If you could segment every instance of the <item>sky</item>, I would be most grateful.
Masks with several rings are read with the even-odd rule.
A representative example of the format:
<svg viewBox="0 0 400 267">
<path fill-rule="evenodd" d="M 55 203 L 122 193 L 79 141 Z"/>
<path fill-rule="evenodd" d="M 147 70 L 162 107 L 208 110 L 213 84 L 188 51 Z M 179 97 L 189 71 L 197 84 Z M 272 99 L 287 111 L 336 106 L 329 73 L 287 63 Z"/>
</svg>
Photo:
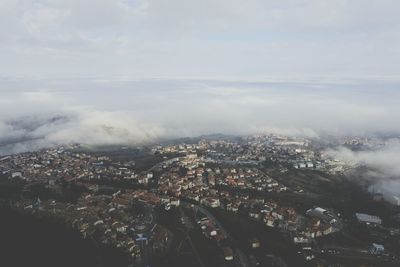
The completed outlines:
<svg viewBox="0 0 400 267">
<path fill-rule="evenodd" d="M 256 79 L 271 77 L 290 78 L 317 77 L 399 78 L 400 46 L 400 2 L 396 0 L 246 0 L 204 0 L 200 1 L 186 0 L 0 0 L 0 75 L 8 77 L 100 77 L 108 79 L 115 77 L 146 78 Z"/>
<path fill-rule="evenodd" d="M 400 1 L 396 0 L 195 0 L 0 0 L 0 155 L 32 150 L 53 145 L 75 142 L 95 145 L 108 144 L 141 144 L 163 139 L 217 133 L 233 134 L 276 133 L 314 137 L 381 133 L 400 134 Z M 400 191 L 399 169 L 400 145 L 395 142 L 377 151 L 354 152 L 340 148 L 333 149 L 337 157 L 367 165 L 380 170 L 383 174 L 376 178 L 382 191 Z"/>
<path fill-rule="evenodd" d="M 400 2 L 396 0 L 261 0 L 201 0 L 0 0 L 0 144 L 3 153 L 22 151 L 47 145 L 68 142 L 80 142 L 94 144 L 141 143 L 159 139 L 215 133 L 242 134 L 273 132 L 311 136 L 376 133 L 398 133 L 400 112 L 400 66 Z"/>
<path fill-rule="evenodd" d="M 166 139 L 217 133 L 242 135 L 268 133 L 305 136 L 309 137 L 378 134 L 399 134 L 400 94 L 397 82 L 356 80 L 334 81 L 301 81 L 291 82 L 278 80 L 257 82 L 247 81 L 172 79 L 107 80 L 87 79 L 39 79 L 3 78 L 0 83 L 0 147 L 12 143 L 12 147 L 7 146 L 3 152 L 17 152 L 44 146 L 74 142 L 97 145 L 106 144 L 140 144 Z"/>
<path fill-rule="evenodd" d="M 305 136 L 315 138 L 330 136 L 382 134 L 400 135 L 400 0 L 137 0 L 0 0 L 0 156 L 74 142 L 92 145 L 119 144 L 136 145 L 165 139 L 217 133 L 240 135 L 270 133 Z M 376 171 L 370 174 L 375 179 L 374 190 L 381 191 L 389 201 L 400 192 L 400 143 L 398 138 L 375 151 L 351 151 L 342 147 L 333 148 L 330 152 L 337 158 L 369 166 Z"/>
</svg>

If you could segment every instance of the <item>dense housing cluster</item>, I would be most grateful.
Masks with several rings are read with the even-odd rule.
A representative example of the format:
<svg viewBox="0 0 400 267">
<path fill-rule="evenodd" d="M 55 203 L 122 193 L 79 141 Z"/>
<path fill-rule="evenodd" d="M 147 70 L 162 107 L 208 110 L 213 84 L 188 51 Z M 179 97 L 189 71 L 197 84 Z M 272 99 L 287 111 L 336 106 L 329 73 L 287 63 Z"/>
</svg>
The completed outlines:
<svg viewBox="0 0 400 267">
<path fill-rule="evenodd" d="M 305 261 L 322 262 L 326 258 L 347 251 L 335 249 L 318 240 L 344 231 L 346 223 L 334 208 L 322 207 L 316 202 L 305 209 L 292 202 L 285 201 L 286 196 L 305 198 L 317 195 L 298 185 L 293 186 L 281 178 L 285 175 L 341 173 L 345 170 L 354 168 L 353 164 L 344 162 L 326 155 L 319 145 L 308 139 L 267 135 L 247 137 L 239 140 L 223 139 L 205 139 L 189 144 L 185 143 L 158 145 L 151 148 L 150 155 L 159 159 L 146 170 L 138 170 L 136 162 L 128 156 L 116 159 L 106 153 L 83 152 L 80 145 L 58 147 L 4 157 L 0 159 L 0 171 L 2 176 L 11 181 L 22 181 L 23 189 L 22 196 L 11 201 L 13 207 L 32 213 L 59 217 L 82 234 L 83 238 L 91 238 L 98 242 L 111 245 L 121 249 L 128 255 L 132 266 L 144 266 L 156 255 L 164 255 L 171 250 L 171 240 L 182 234 L 158 223 L 166 213 L 179 209 L 183 227 L 188 227 L 186 212 L 194 212 L 192 219 L 196 226 L 188 229 L 199 229 L 204 237 L 214 242 L 226 262 L 247 267 L 249 259 L 257 266 L 258 258 L 253 254 L 246 256 L 242 249 L 233 242 L 235 238 L 213 214 L 212 209 L 243 217 L 268 229 L 279 232 L 294 246 Z M 353 252 L 362 257 L 382 256 L 397 260 L 393 253 L 386 250 L 386 243 L 391 246 L 389 239 L 398 236 L 400 231 L 394 227 L 386 227 L 382 219 L 376 216 L 359 212 L 353 214 L 354 221 L 366 226 L 371 236 L 380 231 L 380 237 L 371 242 L 369 248 Z M 251 247 L 257 250 L 264 246 L 256 236 L 249 236 Z M 41 200 L 34 189 L 41 185 L 48 194 Z M 284 266 L 281 258 L 269 255 L 278 266 Z M 75 193 L 69 198 L 64 197 L 71 192 Z M 358 144 L 353 138 L 349 144 Z"/>
</svg>

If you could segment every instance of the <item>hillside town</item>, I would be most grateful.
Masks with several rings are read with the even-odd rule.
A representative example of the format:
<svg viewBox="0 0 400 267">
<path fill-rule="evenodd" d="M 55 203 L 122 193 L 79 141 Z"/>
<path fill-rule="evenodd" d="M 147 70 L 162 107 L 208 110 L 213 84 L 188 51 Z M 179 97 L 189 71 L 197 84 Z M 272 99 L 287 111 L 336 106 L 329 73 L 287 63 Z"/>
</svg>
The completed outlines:
<svg viewBox="0 0 400 267">
<path fill-rule="evenodd" d="M 9 206 L 34 215 L 42 214 L 59 218 L 71 227 L 80 232 L 83 238 L 89 238 L 99 243 L 111 245 L 123 251 L 129 258 L 129 266 L 152 266 L 154 257 L 162 258 L 170 254 L 181 231 L 187 233 L 191 250 L 199 266 L 208 266 L 204 261 L 204 251 L 190 240 L 194 238 L 202 238 L 217 250 L 218 266 L 293 266 L 280 256 L 263 250 L 266 245 L 258 235 L 247 236 L 249 249 L 244 245 L 238 245 L 240 237 L 222 222 L 218 214 L 242 218 L 282 237 L 284 244 L 293 248 L 294 258 L 303 262 L 301 266 L 351 266 L 342 263 L 348 260 L 394 264 L 400 264 L 399 251 L 400 226 L 363 211 L 342 215 L 341 211 L 318 201 L 318 197 L 305 186 L 291 183 L 288 177 L 294 174 L 340 176 L 357 165 L 344 162 L 325 154 L 325 148 L 309 139 L 270 135 L 246 137 L 240 140 L 221 139 L 215 140 L 202 139 L 196 142 L 152 146 L 148 153 L 159 159 L 146 170 L 139 169 L 134 159 L 128 157 L 115 159 L 107 153 L 94 153 L 77 144 L 6 156 L 0 159 L 0 172 L 3 179 L 21 184 L 21 195 L 7 199 Z M 364 241 L 354 242 L 347 241 L 359 238 L 351 231 L 352 227 L 363 229 Z M 178 222 L 172 226 L 161 223 L 164 219 L 171 221 L 173 216 L 179 216 Z M 305 204 L 297 203 L 291 199 L 315 199 Z M 376 202 L 382 201 L 377 194 L 370 197 Z M 360 141 L 353 140 L 345 142 L 358 145 Z M 201 232 L 202 237 L 196 236 L 195 231 Z"/>
</svg>

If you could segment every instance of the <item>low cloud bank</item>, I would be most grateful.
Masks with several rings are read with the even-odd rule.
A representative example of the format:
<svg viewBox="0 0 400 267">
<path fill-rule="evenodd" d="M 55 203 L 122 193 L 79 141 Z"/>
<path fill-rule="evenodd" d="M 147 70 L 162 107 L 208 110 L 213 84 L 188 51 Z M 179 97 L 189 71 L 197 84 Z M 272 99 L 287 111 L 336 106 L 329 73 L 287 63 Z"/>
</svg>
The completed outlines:
<svg viewBox="0 0 400 267">
<path fill-rule="evenodd" d="M 374 192 L 378 192 L 383 194 L 386 200 L 398 204 L 396 197 L 400 198 L 400 139 L 392 139 L 387 141 L 378 149 L 366 151 L 360 151 L 356 152 L 344 147 L 329 151 L 332 156 L 343 161 L 371 168 L 371 171 L 368 173 L 366 178 L 373 179 L 373 184 L 370 189 Z"/>
<path fill-rule="evenodd" d="M 29 151 L 59 144 L 78 143 L 93 145 L 130 145 L 154 142 L 162 139 L 218 133 L 243 135 L 248 134 L 271 133 L 312 137 L 380 133 L 400 133 L 400 92 L 398 88 L 400 82 L 384 80 L 366 81 L 350 80 L 288 81 L 276 80 L 252 82 L 243 81 L 151 79 L 143 80 L 65 79 L 61 80 L 25 79 L 2 78 L 0 82 L 0 155 Z M 372 175 L 375 182 L 374 190 L 384 193 L 388 200 L 393 201 L 393 195 L 400 195 L 400 145 L 398 141 L 390 141 L 377 150 L 355 152 L 345 148 L 340 148 L 331 152 L 336 158 L 368 166 L 377 171 Z"/>
<path fill-rule="evenodd" d="M 384 80 L 370 81 L 345 80 L 307 81 L 286 81 L 276 80 L 252 82 L 244 81 L 155 79 L 137 80 L 64 79 L 60 80 L 42 79 L 0 79 L 0 155 L 35 149 L 55 144 L 74 142 L 89 144 L 136 144 L 154 141 L 161 139 L 217 133 L 236 134 L 240 135 L 269 132 L 314 137 L 325 134 L 334 135 L 379 132 L 400 132 L 400 127 L 397 123 L 400 112 L 398 83 Z"/>
<path fill-rule="evenodd" d="M 18 118 L 14 121 L 0 122 L 0 133 L 2 133 L 0 140 L 0 154 L 9 154 L 33 150 L 55 145 L 74 143 L 79 143 L 93 145 L 134 144 L 140 144 L 156 140 L 164 134 L 163 129 L 155 125 L 149 123 L 136 121 L 126 113 L 118 112 L 92 111 L 68 112 L 57 115 L 24 117 Z"/>
<path fill-rule="evenodd" d="M 373 168 L 379 170 L 384 173 L 388 176 L 400 176 L 400 142 L 397 140 L 391 140 L 382 147 L 377 150 L 355 152 L 347 148 L 342 147 L 338 149 L 331 152 L 335 157 L 347 162 L 351 162 L 372 167 Z"/>
</svg>

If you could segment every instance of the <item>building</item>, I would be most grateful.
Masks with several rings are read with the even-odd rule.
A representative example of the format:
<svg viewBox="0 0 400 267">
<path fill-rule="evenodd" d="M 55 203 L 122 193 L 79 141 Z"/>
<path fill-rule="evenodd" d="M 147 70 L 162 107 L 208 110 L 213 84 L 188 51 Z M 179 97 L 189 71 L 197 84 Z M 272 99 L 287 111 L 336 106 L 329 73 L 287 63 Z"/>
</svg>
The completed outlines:
<svg viewBox="0 0 400 267">
<path fill-rule="evenodd" d="M 380 254 L 384 252 L 384 246 L 380 244 L 373 243 L 371 247 L 370 248 L 370 253 L 375 254 Z"/>
<path fill-rule="evenodd" d="M 397 206 L 400 206 L 400 197 L 396 196 L 393 196 L 393 204 Z"/>
<path fill-rule="evenodd" d="M 14 172 L 11 174 L 11 178 L 22 178 L 22 173 L 20 172 Z"/>
<path fill-rule="evenodd" d="M 174 198 L 174 197 L 170 199 L 170 205 L 177 207 L 180 205 L 180 200 L 178 198 Z"/>
<path fill-rule="evenodd" d="M 199 202 L 202 204 L 209 207 L 216 208 L 220 207 L 220 200 L 218 198 L 208 197 L 203 199 Z"/>
<path fill-rule="evenodd" d="M 232 261 L 233 259 L 233 252 L 231 248 L 229 247 L 224 247 L 223 250 L 224 257 L 226 261 Z"/>
<path fill-rule="evenodd" d="M 316 218 L 318 218 L 324 222 L 332 225 L 336 225 L 337 224 L 339 220 L 337 216 L 332 211 L 319 207 L 315 207 L 315 208 L 307 210 L 306 213 L 309 216 Z"/>
<path fill-rule="evenodd" d="M 361 213 L 355 213 L 356 217 L 359 222 L 362 223 L 369 225 L 381 225 L 382 223 L 382 219 L 377 216 Z"/>
<path fill-rule="evenodd" d="M 260 241 L 256 238 L 252 238 L 250 241 L 251 246 L 254 250 L 255 249 L 260 247 Z"/>
</svg>

